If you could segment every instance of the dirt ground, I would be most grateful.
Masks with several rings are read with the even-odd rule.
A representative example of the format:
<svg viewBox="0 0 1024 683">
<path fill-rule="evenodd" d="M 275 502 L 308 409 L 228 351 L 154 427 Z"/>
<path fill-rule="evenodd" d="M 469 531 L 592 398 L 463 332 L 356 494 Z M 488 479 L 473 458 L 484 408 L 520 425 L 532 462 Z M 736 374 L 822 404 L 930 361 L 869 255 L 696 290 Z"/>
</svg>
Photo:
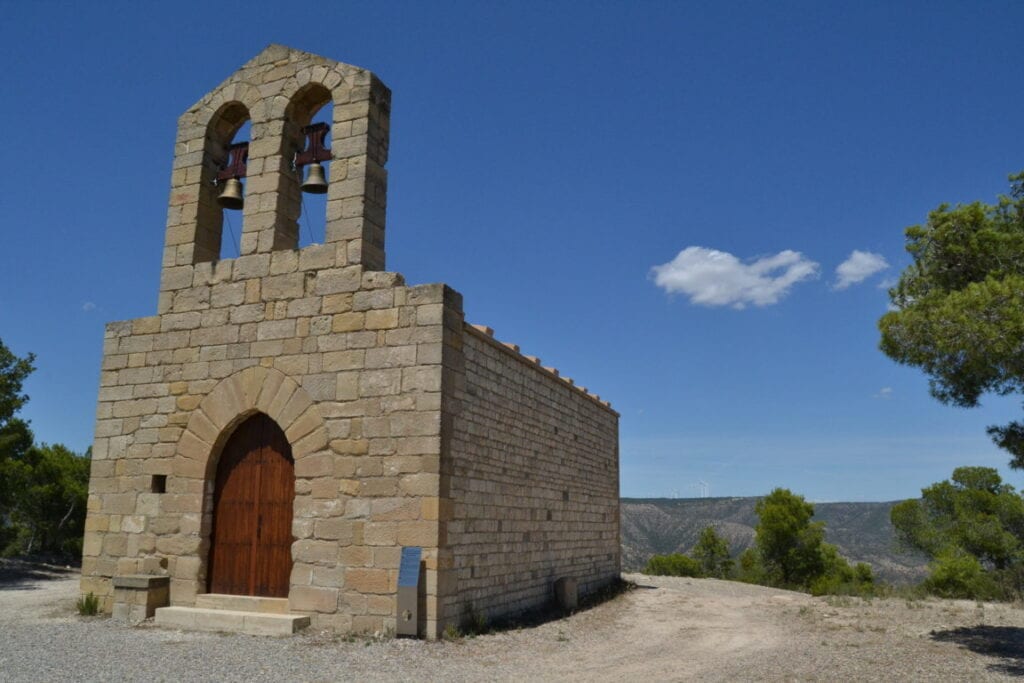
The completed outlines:
<svg viewBox="0 0 1024 683">
<path fill-rule="evenodd" d="M 145 625 L 131 630 L 103 618 L 85 619 L 74 614 L 77 574 L 28 568 L 14 571 L 0 567 L 0 680 L 248 680 L 567 680 L 571 681 L 672 680 L 995 680 L 1024 676 L 1024 609 L 1017 605 L 940 600 L 817 598 L 798 593 L 722 581 L 626 575 L 637 587 L 619 597 L 573 616 L 534 626 L 441 643 L 388 639 L 344 638 L 323 632 L 278 639 L 218 634 L 186 634 Z M 114 647 L 117 655 L 98 662 L 94 654 Z"/>
</svg>

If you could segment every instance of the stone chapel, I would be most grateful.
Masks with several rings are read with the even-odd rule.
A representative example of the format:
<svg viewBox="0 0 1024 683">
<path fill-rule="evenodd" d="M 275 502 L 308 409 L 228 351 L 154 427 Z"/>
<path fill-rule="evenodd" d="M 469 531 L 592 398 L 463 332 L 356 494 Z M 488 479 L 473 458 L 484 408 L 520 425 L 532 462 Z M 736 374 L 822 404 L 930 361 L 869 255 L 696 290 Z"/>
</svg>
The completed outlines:
<svg viewBox="0 0 1024 683">
<path fill-rule="evenodd" d="M 620 574 L 618 416 L 609 404 L 483 327 L 464 323 L 461 294 L 442 284 L 407 285 L 400 274 L 385 270 L 385 227 L 390 91 L 375 75 L 363 69 L 272 44 L 187 110 L 178 120 L 157 315 L 107 324 L 102 363 L 80 590 L 98 595 L 105 610 L 130 620 L 152 615 L 173 626 L 273 632 L 276 617 L 342 632 L 388 632 L 415 615 L 412 634 L 433 639 L 473 615 L 496 619 L 543 606 L 553 599 L 555 582 L 570 580 L 583 595 L 612 582 Z M 326 213 L 324 243 L 299 248 L 298 227 L 303 177 L 322 161 L 326 167 Z M 240 256 L 220 258 L 224 211 L 241 208 Z M 327 102 L 334 106 L 331 126 L 309 124 Z M 412 589 L 414 610 L 399 606 L 400 592 Z M 238 144 L 233 137 L 247 121 L 251 140 Z M 413 575 L 400 580 L 404 557 L 413 558 Z"/>
</svg>

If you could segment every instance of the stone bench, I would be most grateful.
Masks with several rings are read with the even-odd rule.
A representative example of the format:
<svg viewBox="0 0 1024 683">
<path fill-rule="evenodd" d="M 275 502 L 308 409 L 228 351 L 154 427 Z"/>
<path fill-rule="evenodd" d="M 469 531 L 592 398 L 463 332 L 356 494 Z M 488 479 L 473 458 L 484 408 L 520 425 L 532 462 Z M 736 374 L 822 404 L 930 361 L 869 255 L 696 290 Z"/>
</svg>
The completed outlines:
<svg viewBox="0 0 1024 683">
<path fill-rule="evenodd" d="M 156 608 L 169 605 L 169 577 L 152 575 L 124 575 L 113 577 L 114 599 L 112 618 L 120 622 L 134 626 L 154 615 Z"/>
</svg>

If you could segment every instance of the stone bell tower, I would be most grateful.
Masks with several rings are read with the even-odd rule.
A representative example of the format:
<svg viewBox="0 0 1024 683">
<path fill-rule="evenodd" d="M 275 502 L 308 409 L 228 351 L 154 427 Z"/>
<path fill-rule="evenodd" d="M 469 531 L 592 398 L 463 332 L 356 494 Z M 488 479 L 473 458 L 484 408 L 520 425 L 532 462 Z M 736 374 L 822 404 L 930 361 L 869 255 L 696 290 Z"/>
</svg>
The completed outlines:
<svg viewBox="0 0 1024 683">
<path fill-rule="evenodd" d="M 107 324 L 106 328 L 83 555 L 82 590 L 99 596 L 105 609 L 131 621 L 157 613 L 157 621 L 171 626 L 269 632 L 308 623 L 346 633 L 395 629 L 431 638 L 474 613 L 498 619 L 549 602 L 555 580 L 590 591 L 614 579 L 619 571 L 617 414 L 610 405 L 481 327 L 464 324 L 461 295 L 442 284 L 407 286 L 400 274 L 383 270 L 390 91 L 369 71 L 273 44 L 185 112 L 178 122 L 157 315 Z M 304 168 L 307 189 L 326 192 L 325 241 L 299 248 L 298 231 Z M 241 207 L 240 255 L 221 259 L 225 211 Z M 421 558 L 401 586 L 417 609 L 398 608 L 401 557 Z M 330 131 L 310 121 L 328 101 L 334 105 Z M 313 167 L 327 164 L 327 182 L 315 182 Z M 246 121 L 251 124 L 248 143 L 233 140 Z"/>
<path fill-rule="evenodd" d="M 293 169 L 294 160 L 305 148 L 302 130 L 321 107 L 333 101 L 334 113 L 325 236 L 320 253 L 332 252 L 334 267 L 359 265 L 369 270 L 385 269 L 384 243 L 390 92 L 372 72 L 276 45 L 268 48 L 179 117 L 163 265 L 162 293 L 190 287 L 189 267 L 219 259 L 223 217 L 218 198 L 218 177 L 229 157 L 228 148 L 236 132 L 247 121 L 251 121 L 251 141 L 248 146 L 240 255 L 246 257 L 297 248 L 301 177 Z M 172 295 L 161 297 L 160 313 L 170 311 Z"/>
</svg>

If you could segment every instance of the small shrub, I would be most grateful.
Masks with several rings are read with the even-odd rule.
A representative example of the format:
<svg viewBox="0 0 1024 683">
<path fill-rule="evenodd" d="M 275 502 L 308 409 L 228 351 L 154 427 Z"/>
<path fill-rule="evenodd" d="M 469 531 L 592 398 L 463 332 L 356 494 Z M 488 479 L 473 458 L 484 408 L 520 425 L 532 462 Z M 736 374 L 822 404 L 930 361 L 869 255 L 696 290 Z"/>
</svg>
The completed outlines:
<svg viewBox="0 0 1024 683">
<path fill-rule="evenodd" d="M 674 553 L 667 555 L 656 555 L 651 557 L 644 571 L 647 575 L 694 577 L 703 577 L 701 565 L 697 560 L 680 553 Z"/>
<path fill-rule="evenodd" d="M 940 554 L 930 565 L 931 572 L 924 582 L 924 586 L 929 593 L 947 598 L 960 598 L 991 599 L 999 597 L 999 588 L 995 581 L 986 573 L 978 559 L 974 556 L 962 551 L 948 551 Z"/>
<path fill-rule="evenodd" d="M 812 579 L 808 587 L 812 595 L 833 595 L 870 597 L 876 592 L 873 573 L 870 566 L 862 562 L 851 567 L 847 560 L 840 555 L 834 545 L 822 543 L 821 550 L 823 573 Z"/>
<path fill-rule="evenodd" d="M 755 548 L 748 548 L 739 556 L 738 567 L 736 577 L 739 581 L 752 584 L 764 585 L 768 585 L 767 573 L 762 562 L 759 554 Z"/>
<path fill-rule="evenodd" d="M 845 595 L 828 595 L 825 599 L 827 604 L 832 607 L 852 607 L 854 603 L 850 597 Z"/>
<path fill-rule="evenodd" d="M 1020 600 L 1024 594 L 1024 564 L 1017 562 L 1003 569 L 994 569 L 988 572 L 988 574 L 996 586 L 996 590 L 1000 598 L 1009 601 Z"/>
<path fill-rule="evenodd" d="M 713 526 L 708 526 L 703 530 L 699 539 L 692 552 L 693 558 L 700 563 L 702 575 L 725 579 L 732 571 L 734 563 L 731 557 L 728 541 L 723 537 L 718 535 Z"/>
<path fill-rule="evenodd" d="M 486 615 L 482 612 L 474 612 L 472 616 L 472 627 L 475 634 L 487 634 L 490 630 L 489 623 Z"/>
<path fill-rule="evenodd" d="M 80 597 L 76 603 L 76 607 L 79 614 L 83 616 L 96 616 L 99 612 L 99 599 L 91 591 L 85 595 Z"/>
<path fill-rule="evenodd" d="M 449 623 L 445 628 L 442 635 L 442 638 L 447 641 L 455 641 L 462 638 L 462 634 L 458 626 L 453 623 Z"/>
<path fill-rule="evenodd" d="M 471 604 L 467 609 L 465 617 L 462 621 L 462 625 L 461 634 L 472 637 L 489 633 L 491 630 L 489 622 L 485 613 L 474 609 Z"/>
</svg>

